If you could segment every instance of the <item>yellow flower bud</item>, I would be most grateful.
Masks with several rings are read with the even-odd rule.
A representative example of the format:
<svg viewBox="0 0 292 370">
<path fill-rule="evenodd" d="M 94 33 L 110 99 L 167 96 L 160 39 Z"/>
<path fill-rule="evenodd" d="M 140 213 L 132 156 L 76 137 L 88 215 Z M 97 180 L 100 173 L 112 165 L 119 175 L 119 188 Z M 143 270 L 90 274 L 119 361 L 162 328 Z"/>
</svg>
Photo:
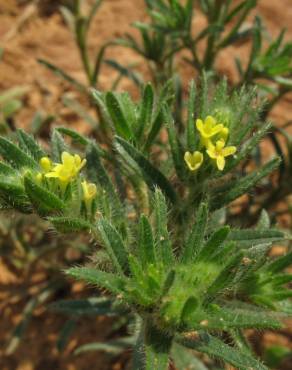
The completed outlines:
<svg viewBox="0 0 292 370">
<path fill-rule="evenodd" d="M 83 192 L 83 197 L 85 201 L 90 201 L 95 197 L 97 193 L 97 189 L 95 184 L 91 183 L 86 182 L 88 181 L 84 181 L 81 183 Z"/>
<path fill-rule="evenodd" d="M 52 168 L 52 161 L 47 157 L 42 157 L 39 163 L 40 163 L 40 165 L 44 172 L 49 172 Z"/>
</svg>

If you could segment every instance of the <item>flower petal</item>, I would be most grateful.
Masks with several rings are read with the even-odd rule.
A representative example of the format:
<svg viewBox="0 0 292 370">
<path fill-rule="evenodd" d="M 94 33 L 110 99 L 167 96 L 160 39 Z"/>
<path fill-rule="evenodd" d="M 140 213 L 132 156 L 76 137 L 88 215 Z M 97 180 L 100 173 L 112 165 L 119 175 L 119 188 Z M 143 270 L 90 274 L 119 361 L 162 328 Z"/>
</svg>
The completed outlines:
<svg viewBox="0 0 292 370">
<path fill-rule="evenodd" d="M 212 129 L 216 124 L 216 120 L 211 116 L 209 116 L 211 115 L 207 116 L 205 120 L 205 124 L 207 127 L 208 128 Z"/>
<path fill-rule="evenodd" d="M 210 137 L 215 135 L 221 132 L 224 127 L 222 124 L 219 124 L 215 126 L 211 129 L 211 132 Z"/>
<path fill-rule="evenodd" d="M 202 120 L 201 119 L 197 119 L 196 122 L 196 128 L 197 128 L 199 132 L 203 132 L 204 130 L 204 125 Z"/>
<path fill-rule="evenodd" d="M 232 155 L 236 152 L 237 148 L 234 146 L 228 146 L 230 147 L 223 148 L 222 153 L 223 156 L 226 157 Z"/>
<path fill-rule="evenodd" d="M 214 146 L 212 147 L 208 147 L 210 148 L 206 151 L 210 158 L 215 159 L 217 158 L 217 155 L 215 151 L 215 147 Z"/>
<path fill-rule="evenodd" d="M 220 171 L 222 171 L 224 169 L 225 165 L 225 159 L 224 157 L 220 155 L 220 156 L 217 157 L 217 166 Z"/>
<path fill-rule="evenodd" d="M 74 157 L 67 152 L 63 152 L 61 158 L 62 158 L 62 162 L 65 167 L 70 167 L 71 169 L 74 165 Z"/>
</svg>

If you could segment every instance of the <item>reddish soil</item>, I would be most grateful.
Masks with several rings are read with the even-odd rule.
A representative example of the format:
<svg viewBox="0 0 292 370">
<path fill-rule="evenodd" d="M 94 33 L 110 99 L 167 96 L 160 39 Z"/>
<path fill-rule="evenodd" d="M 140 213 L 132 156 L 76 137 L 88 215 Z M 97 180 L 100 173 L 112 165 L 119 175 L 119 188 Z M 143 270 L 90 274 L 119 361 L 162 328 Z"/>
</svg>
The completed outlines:
<svg viewBox="0 0 292 370">
<path fill-rule="evenodd" d="M 4 57 L 0 64 L 0 92 L 8 88 L 18 86 L 27 86 L 29 90 L 24 99 L 24 107 L 16 118 L 17 125 L 28 128 L 34 113 L 38 110 L 58 116 L 58 121 L 83 130 L 86 129 L 81 120 L 62 104 L 62 97 L 65 92 L 80 99 L 78 93 L 36 62 L 36 58 L 44 58 L 60 67 L 77 79 L 85 83 L 85 78 L 73 38 L 55 7 L 60 1 L 48 1 L 0 0 L 0 46 L 4 48 Z M 107 319 L 80 320 L 78 328 L 70 340 L 64 352 L 60 354 L 56 349 L 56 341 L 58 333 L 64 323 L 64 317 L 48 312 L 43 308 L 36 310 L 23 341 L 15 353 L 9 356 L 5 355 L 6 345 L 14 326 L 19 322 L 25 301 L 18 293 L 28 290 L 31 285 L 20 275 L 5 265 L 0 258 L 0 343 L 2 347 L 0 351 L 0 370 L 49 370 L 53 369 L 68 370 L 84 370 L 91 369 L 106 370 L 111 369 L 118 370 L 123 368 L 122 362 L 114 362 L 105 354 L 87 353 L 75 357 L 72 352 L 78 345 L 92 341 L 101 341 L 108 337 L 109 325 Z M 89 44 L 93 55 L 104 42 L 120 37 L 126 32 L 137 35 L 135 29 L 130 26 L 132 22 L 145 19 L 144 0 L 105 0 L 95 19 L 90 33 Z M 283 26 L 287 27 L 287 39 L 292 37 L 292 0 L 270 1 L 261 0 L 256 12 L 262 16 L 273 36 L 277 35 Z M 232 46 L 220 54 L 217 68 L 235 80 L 234 54 L 246 60 L 248 55 L 245 47 Z M 117 59 L 121 64 L 137 63 L 137 69 L 148 78 L 142 59 L 128 49 L 116 47 L 107 50 L 107 58 Z M 291 119 L 291 95 L 273 110 L 272 118 L 280 124 Z M 117 73 L 105 65 L 102 69 L 99 88 L 103 90 L 109 89 Z M 136 96 L 138 92 L 129 80 L 123 79 L 119 89 L 127 90 Z M 193 77 L 193 71 L 186 65 L 179 66 L 185 81 Z M 80 296 L 80 284 L 70 286 L 68 295 L 72 298 Z M 204 18 L 199 14 L 194 23 L 194 30 L 204 23 Z M 45 281 L 47 275 L 37 269 L 31 279 L 37 278 L 41 274 L 41 281 Z M 269 332 L 269 342 L 277 342 L 277 337 L 271 338 L 274 334 Z"/>
</svg>

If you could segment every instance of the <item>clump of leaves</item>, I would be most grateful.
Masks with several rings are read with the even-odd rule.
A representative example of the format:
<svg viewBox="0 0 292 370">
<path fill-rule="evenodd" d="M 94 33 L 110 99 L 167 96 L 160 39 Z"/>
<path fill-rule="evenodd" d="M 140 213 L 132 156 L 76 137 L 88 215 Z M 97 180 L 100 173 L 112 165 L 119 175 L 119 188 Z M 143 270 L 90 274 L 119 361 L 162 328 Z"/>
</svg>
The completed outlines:
<svg viewBox="0 0 292 370">
<path fill-rule="evenodd" d="M 135 104 L 124 94 L 95 95 L 116 134 L 115 143 L 116 152 L 114 157 L 93 141 L 69 129 L 58 128 L 52 133 L 51 152 L 47 153 L 33 138 L 20 129 L 17 133 L 18 144 L 0 137 L 0 153 L 3 159 L 0 168 L 0 194 L 3 207 L 27 213 L 35 212 L 48 220 L 61 232 L 88 232 L 103 249 L 108 257 L 105 264 L 98 260 L 90 266 L 69 268 L 67 274 L 107 290 L 115 300 L 119 311 L 130 312 L 138 317 L 140 334 L 135 347 L 134 369 L 168 369 L 171 353 L 180 345 L 225 361 L 240 369 L 266 369 L 264 365 L 255 358 L 241 331 L 247 328 L 279 328 L 283 317 L 291 313 L 289 298 L 292 292 L 286 287 L 292 276 L 285 270 L 291 262 L 291 254 L 274 259 L 267 256 L 272 243 L 289 237 L 284 233 L 269 226 L 265 213 L 256 229 L 236 229 L 224 224 L 224 218 L 220 217 L 223 208 L 235 199 L 252 189 L 254 185 L 277 167 L 279 160 L 274 159 L 263 167 L 242 177 L 237 165 L 249 155 L 270 127 L 257 127 L 258 110 L 254 103 L 254 92 L 236 91 L 230 96 L 223 81 L 210 95 L 209 81 L 205 78 L 200 90 L 191 85 L 186 126 L 176 127 L 172 115 L 172 99 L 155 95 L 150 85 L 146 86 L 141 101 Z M 160 151 L 155 151 L 159 142 L 158 133 L 164 124 L 168 135 L 168 145 L 162 145 Z M 62 138 L 61 133 L 70 137 L 75 145 L 75 150 Z M 163 160 L 167 162 L 168 176 L 160 164 Z M 151 157 L 155 152 L 156 160 L 152 164 Z M 115 167 L 118 160 L 121 166 Z"/>
</svg>

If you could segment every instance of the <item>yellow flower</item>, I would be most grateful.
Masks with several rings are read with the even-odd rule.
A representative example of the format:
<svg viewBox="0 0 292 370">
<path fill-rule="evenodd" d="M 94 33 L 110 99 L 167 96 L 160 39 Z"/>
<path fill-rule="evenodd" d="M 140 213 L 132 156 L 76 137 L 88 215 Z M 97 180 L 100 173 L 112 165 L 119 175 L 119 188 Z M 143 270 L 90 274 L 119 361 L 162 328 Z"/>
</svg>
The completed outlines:
<svg viewBox="0 0 292 370">
<path fill-rule="evenodd" d="M 40 165 L 44 172 L 49 172 L 52 168 L 53 164 L 52 166 L 52 161 L 47 157 L 42 157 L 39 162 Z"/>
<path fill-rule="evenodd" d="M 209 157 L 215 160 L 218 168 L 221 172 L 224 169 L 225 165 L 225 157 L 232 155 L 236 152 L 237 148 L 235 146 L 231 146 L 225 147 L 225 143 L 224 140 L 218 140 L 215 145 L 215 146 L 211 143 L 210 142 L 207 151 L 207 155 L 208 153 Z"/>
<path fill-rule="evenodd" d="M 81 183 L 83 192 L 83 197 L 85 202 L 90 201 L 95 197 L 97 193 L 97 189 L 95 184 L 91 183 L 86 182 L 88 181 L 84 181 Z"/>
<path fill-rule="evenodd" d="M 85 159 L 81 160 L 80 156 L 76 154 L 72 155 L 66 152 L 63 152 L 61 157 L 62 161 L 62 163 L 60 164 L 56 164 L 52 169 L 52 170 L 44 175 L 48 178 L 58 178 L 63 185 L 65 187 L 66 187 L 68 183 L 76 177 L 81 169 L 85 166 L 86 162 L 86 160 Z"/>
<path fill-rule="evenodd" d="M 83 192 L 83 198 L 86 208 L 87 214 L 89 214 L 89 216 L 92 212 L 92 201 L 95 197 L 97 193 L 97 189 L 95 184 L 91 183 L 86 182 L 88 181 L 83 181 L 81 184 Z"/>
<path fill-rule="evenodd" d="M 184 159 L 188 167 L 191 171 L 194 171 L 198 169 L 202 165 L 203 161 L 203 155 L 201 152 L 197 151 L 191 153 L 187 151 L 184 156 Z"/>
<path fill-rule="evenodd" d="M 207 147 L 209 144 L 210 139 L 221 132 L 224 128 L 223 124 L 217 124 L 216 119 L 211 116 L 207 116 L 204 122 L 200 119 L 196 119 L 196 126 L 201 135 L 202 143 Z"/>
</svg>

